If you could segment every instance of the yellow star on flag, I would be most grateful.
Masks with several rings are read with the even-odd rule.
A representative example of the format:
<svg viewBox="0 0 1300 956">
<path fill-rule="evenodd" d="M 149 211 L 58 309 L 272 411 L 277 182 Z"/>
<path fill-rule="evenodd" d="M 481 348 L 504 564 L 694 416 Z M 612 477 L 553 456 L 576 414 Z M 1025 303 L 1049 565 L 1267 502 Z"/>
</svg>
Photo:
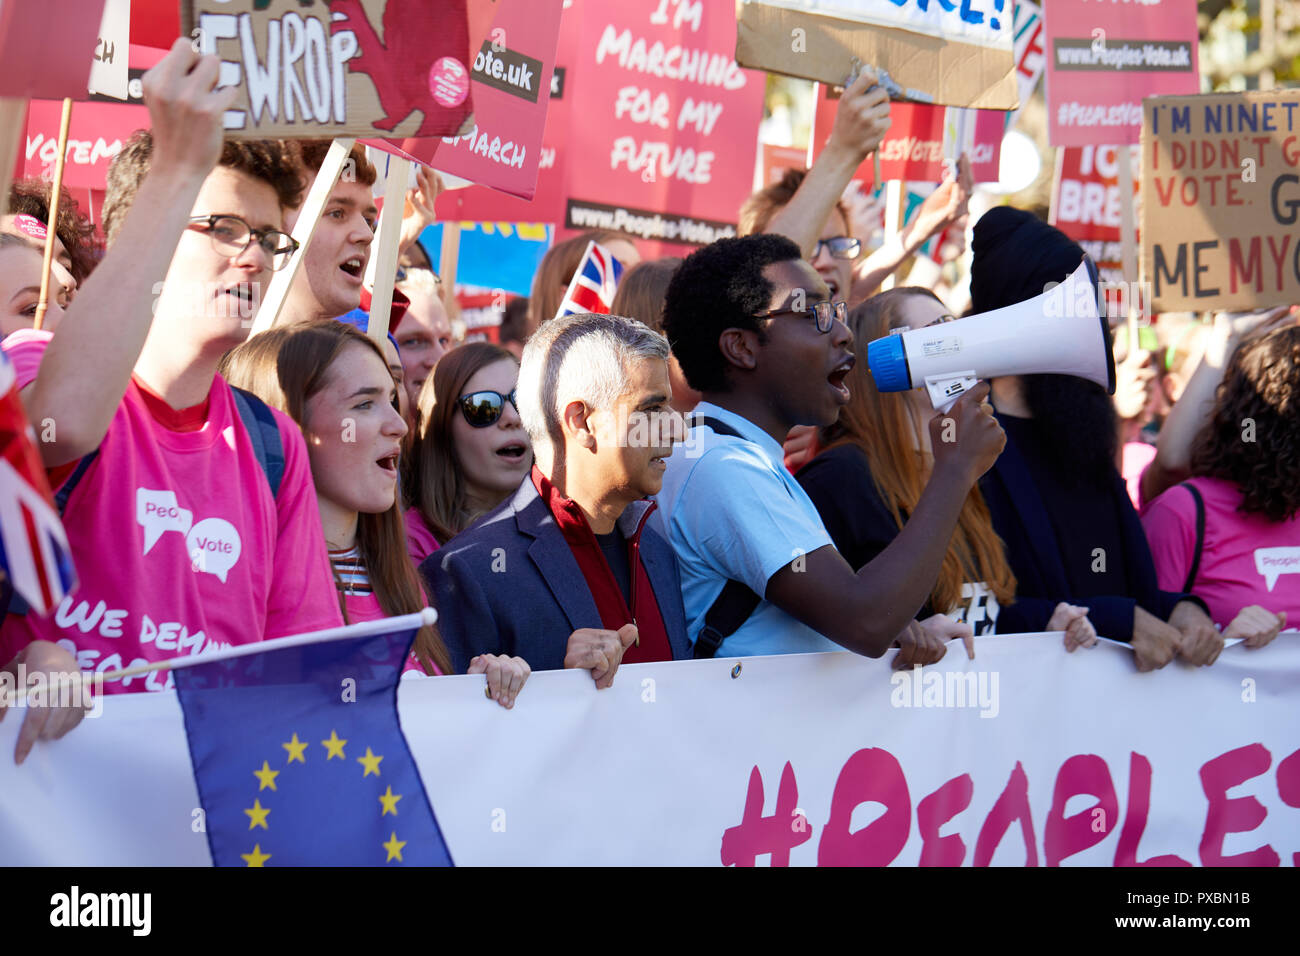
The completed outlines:
<svg viewBox="0 0 1300 956">
<path fill-rule="evenodd" d="M 392 862 L 395 858 L 398 862 L 402 862 L 401 851 L 402 847 L 406 846 L 407 841 L 401 841 L 397 840 L 395 831 L 391 834 L 390 841 L 381 844 L 388 852 L 386 862 Z"/>
<path fill-rule="evenodd" d="M 270 859 L 270 854 L 265 854 L 260 851 L 260 844 L 255 844 L 253 851 L 249 854 L 240 854 L 241 858 L 245 860 L 248 867 L 263 867 L 266 860 Z"/>
<path fill-rule="evenodd" d="M 396 816 L 397 812 L 396 806 L 402 795 L 393 795 L 390 784 L 386 793 L 378 798 L 383 806 L 381 816 L 390 813 Z"/>
<path fill-rule="evenodd" d="M 262 769 L 254 771 L 254 775 L 258 777 L 260 782 L 259 788 L 259 792 L 268 787 L 274 791 L 277 789 L 275 783 L 275 777 L 279 775 L 279 771 L 270 770 L 268 762 L 264 761 Z"/>
<path fill-rule="evenodd" d="M 357 758 L 358 762 L 362 763 L 365 769 L 363 774 L 363 778 L 373 773 L 378 776 L 380 773 L 379 768 L 379 764 L 383 757 L 374 755 L 369 747 L 367 747 L 365 756 Z"/>
<path fill-rule="evenodd" d="M 321 741 L 321 744 L 327 748 L 327 760 L 337 756 L 341 759 L 345 759 L 344 746 L 348 741 L 345 739 L 340 739 L 337 735 L 336 731 L 332 730 L 330 739 Z"/>
<path fill-rule="evenodd" d="M 269 829 L 266 819 L 271 809 L 261 807 L 260 800 L 255 799 L 254 807 L 243 810 L 250 818 L 249 830 L 260 825 L 263 829 Z"/>
<path fill-rule="evenodd" d="M 288 758 L 287 763 L 291 763 L 296 760 L 305 763 L 304 752 L 308 746 L 307 743 L 299 741 L 295 731 L 291 741 L 282 744 L 288 753 Z"/>
</svg>

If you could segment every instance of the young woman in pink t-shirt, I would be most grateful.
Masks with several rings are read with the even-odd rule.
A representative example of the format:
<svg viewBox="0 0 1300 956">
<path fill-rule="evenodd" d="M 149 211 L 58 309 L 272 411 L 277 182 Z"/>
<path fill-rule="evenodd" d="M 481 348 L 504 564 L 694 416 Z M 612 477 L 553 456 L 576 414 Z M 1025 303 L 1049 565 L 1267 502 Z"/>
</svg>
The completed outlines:
<svg viewBox="0 0 1300 956">
<path fill-rule="evenodd" d="M 1241 637 L 1249 647 L 1261 646 L 1272 640 L 1287 621 L 1300 619 L 1300 448 L 1300 327 L 1289 325 L 1242 345 L 1228 362 L 1212 414 L 1196 436 L 1191 455 L 1191 479 L 1162 493 L 1142 516 L 1161 588 L 1190 590 L 1205 601 L 1226 639 Z"/>
<path fill-rule="evenodd" d="M 519 363 L 505 349 L 486 343 L 470 343 L 443 355 L 426 381 L 419 398 L 420 434 L 413 446 L 403 487 L 410 502 L 406 518 L 412 560 L 418 565 L 434 550 L 510 496 L 532 469 L 532 450 L 513 401 Z"/>
<path fill-rule="evenodd" d="M 313 321 L 280 327 L 254 337 L 227 356 L 222 367 L 228 381 L 283 409 L 300 425 L 306 438 L 323 528 L 346 621 L 353 622 L 413 613 L 428 605 L 422 583 L 409 559 L 403 517 L 396 497 L 401 442 L 408 429 L 397 407 L 397 388 L 382 351 L 372 340 L 349 324 Z M 487 673 L 492 698 L 510 708 L 530 671 L 521 659 L 485 654 L 471 662 L 469 673 Z M 435 675 L 450 673 L 450 658 L 435 628 L 425 627 L 416 636 L 408 669 Z"/>
</svg>

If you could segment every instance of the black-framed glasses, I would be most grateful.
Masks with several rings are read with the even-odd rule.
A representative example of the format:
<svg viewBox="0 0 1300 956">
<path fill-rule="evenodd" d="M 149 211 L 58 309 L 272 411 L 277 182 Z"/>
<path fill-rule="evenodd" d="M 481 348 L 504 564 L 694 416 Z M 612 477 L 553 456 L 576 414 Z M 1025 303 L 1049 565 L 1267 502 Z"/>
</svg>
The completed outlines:
<svg viewBox="0 0 1300 956">
<path fill-rule="evenodd" d="M 214 250 L 224 256 L 234 258 L 243 254 L 255 241 L 270 259 L 274 272 L 282 269 L 301 245 L 288 234 L 277 230 L 256 230 L 238 216 L 218 215 L 192 217 L 189 221 L 190 226 L 202 226 L 211 239 Z"/>
<path fill-rule="evenodd" d="M 861 251 L 861 243 L 858 238 L 846 236 L 839 236 L 826 239 L 818 239 L 811 258 L 816 259 L 820 254 L 824 246 L 828 249 L 832 258 L 846 260 L 856 259 Z"/>
<path fill-rule="evenodd" d="M 492 390 L 482 390 L 460 396 L 458 402 L 462 413 L 467 423 L 474 428 L 488 427 L 498 422 L 504 411 L 506 400 L 515 406 L 517 412 L 516 390 L 512 390 L 507 396 Z"/>
<path fill-rule="evenodd" d="M 804 309 L 790 309 L 770 310 L 754 314 L 756 318 L 768 318 L 782 314 L 801 315 L 815 319 L 817 330 L 824 334 L 830 332 L 835 319 L 845 323 L 847 315 L 847 304 L 842 301 L 822 301 Z"/>
</svg>

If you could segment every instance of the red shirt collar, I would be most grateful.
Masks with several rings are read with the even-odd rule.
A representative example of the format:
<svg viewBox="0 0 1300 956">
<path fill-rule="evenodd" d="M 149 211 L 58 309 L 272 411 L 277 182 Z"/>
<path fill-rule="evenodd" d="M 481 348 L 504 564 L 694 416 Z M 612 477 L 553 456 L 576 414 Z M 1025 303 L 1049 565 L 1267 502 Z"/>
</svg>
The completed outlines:
<svg viewBox="0 0 1300 956">
<path fill-rule="evenodd" d="M 139 391 L 143 402 L 153 418 L 169 430 L 179 432 L 190 432 L 200 430 L 208 419 L 211 401 L 211 389 L 200 404 L 181 409 L 173 409 L 163 397 L 156 393 L 139 378 L 133 375 L 132 380 Z"/>
</svg>

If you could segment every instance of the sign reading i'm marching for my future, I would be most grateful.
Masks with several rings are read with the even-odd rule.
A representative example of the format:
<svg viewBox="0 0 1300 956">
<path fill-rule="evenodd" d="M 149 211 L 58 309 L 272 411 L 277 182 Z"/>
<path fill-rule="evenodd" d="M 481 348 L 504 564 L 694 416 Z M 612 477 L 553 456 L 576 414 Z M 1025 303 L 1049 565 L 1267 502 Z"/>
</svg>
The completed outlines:
<svg viewBox="0 0 1300 956">
<path fill-rule="evenodd" d="M 465 0 L 334 0 L 305 4 L 294 0 L 184 0 L 181 28 L 194 37 L 200 51 L 221 56 L 221 84 L 239 86 L 239 99 L 225 117 L 226 135 L 253 138 L 354 136 L 387 137 L 450 135 L 460 130 L 472 112 L 469 26 Z"/>
<path fill-rule="evenodd" d="M 1255 308 L 1300 301 L 1300 89 L 1158 98 L 1145 99 L 1142 150 L 1142 267 L 1156 310 Z"/>
<path fill-rule="evenodd" d="M 843 86 L 856 65 L 864 64 L 887 71 L 909 100 L 957 106 L 1007 110 L 1017 108 L 1018 94 L 1012 32 L 1012 0 L 758 0 L 741 0 L 738 6 L 737 61 L 746 66 Z"/>
<path fill-rule="evenodd" d="M 1146 0 L 1118 4 L 1093 0 L 1043 0 L 1047 47 L 1046 89 L 1049 119 L 1049 142 L 1053 147 L 1104 144 L 1133 145 L 1139 141 L 1142 123 L 1141 100 L 1147 96 L 1193 94 L 1199 91 L 1197 7 L 1196 0 Z"/>
</svg>

